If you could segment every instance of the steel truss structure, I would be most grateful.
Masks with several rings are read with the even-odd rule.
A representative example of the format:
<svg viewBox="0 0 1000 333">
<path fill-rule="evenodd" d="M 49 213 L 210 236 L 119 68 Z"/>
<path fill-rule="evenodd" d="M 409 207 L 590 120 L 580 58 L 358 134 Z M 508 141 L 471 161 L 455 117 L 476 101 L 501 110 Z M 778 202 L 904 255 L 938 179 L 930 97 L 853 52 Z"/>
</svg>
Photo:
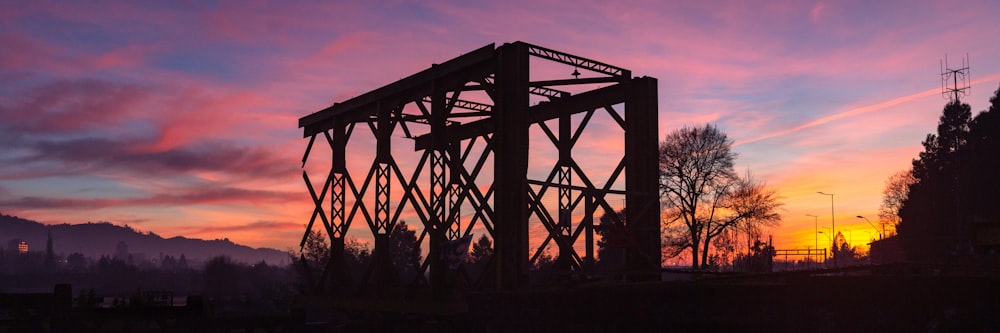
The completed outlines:
<svg viewBox="0 0 1000 333">
<path fill-rule="evenodd" d="M 316 287 L 323 293 L 338 294 L 346 284 L 377 289 L 389 283 L 393 268 L 389 258 L 389 234 L 404 215 L 418 220 L 418 242 L 426 254 L 409 286 L 430 288 L 435 296 L 460 284 L 507 291 L 527 287 L 529 269 L 551 244 L 558 250 L 554 268 L 570 272 L 586 272 L 594 258 L 594 217 L 616 211 L 608 196 L 623 196 L 629 208 L 625 215 L 625 270 L 658 274 L 660 267 L 660 237 L 658 200 L 657 125 L 657 80 L 649 77 L 632 78 L 630 70 L 518 41 L 496 47 L 491 44 L 356 97 L 298 119 L 308 143 L 303 160 L 303 176 L 315 207 L 300 245 L 304 245 L 311 231 L 321 227 L 331 243 L 330 258 Z M 606 179 L 592 179 L 574 157 L 574 146 L 596 113 L 606 113 L 625 134 L 621 157 Z M 494 254 L 480 276 L 471 276 L 460 263 L 449 262 L 444 253 L 446 245 L 472 233 L 474 229 L 493 238 Z M 374 244 L 371 262 L 363 276 L 348 276 L 344 259 L 345 239 L 354 221 L 365 222 Z M 545 179 L 528 178 L 530 132 L 556 148 L 555 164 Z M 320 187 L 312 182 L 304 167 L 317 141 L 327 143 L 333 161 Z M 531 81 L 531 61 L 541 61 L 574 68 L 573 78 Z M 348 160 L 349 141 L 355 136 L 369 135 L 375 139 L 373 161 Z M 410 147 L 420 156 L 411 170 L 401 168 L 392 150 L 399 145 Z M 542 225 L 545 235 L 539 246 L 529 246 L 529 228 L 533 221 Z M 370 164 L 363 174 L 351 171 L 349 165 Z M 544 198 L 555 191 L 557 207 Z M 589 75 L 581 79 L 579 69 Z"/>
</svg>

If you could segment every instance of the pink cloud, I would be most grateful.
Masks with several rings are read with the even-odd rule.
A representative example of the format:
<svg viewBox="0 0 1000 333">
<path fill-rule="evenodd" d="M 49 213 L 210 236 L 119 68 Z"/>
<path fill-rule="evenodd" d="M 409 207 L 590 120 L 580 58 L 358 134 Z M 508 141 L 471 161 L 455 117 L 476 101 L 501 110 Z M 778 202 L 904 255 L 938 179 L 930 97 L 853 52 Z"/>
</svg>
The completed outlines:
<svg viewBox="0 0 1000 333">
<path fill-rule="evenodd" d="M 152 53 L 157 51 L 162 47 L 150 45 L 131 45 L 119 48 L 97 55 L 93 58 L 91 68 L 95 71 L 113 70 L 118 71 L 135 69 L 146 65 Z"/>
<path fill-rule="evenodd" d="M 268 232 L 278 230 L 299 230 L 303 228 L 302 224 L 293 222 L 263 221 L 258 221 L 245 224 L 227 225 L 218 225 L 195 227 L 185 227 L 180 230 L 187 230 L 182 234 L 189 235 L 202 235 L 206 234 L 213 235 L 237 232 Z"/>
<path fill-rule="evenodd" d="M 223 1 L 213 8 L 200 8 L 200 17 L 210 29 L 212 34 L 221 38 L 247 44 L 272 43 L 287 44 L 300 42 L 296 37 L 304 31 L 316 31 L 345 29 L 369 14 L 366 6 L 342 2 L 313 4 L 306 6 L 294 4 L 278 4 L 265 1 Z"/>
<path fill-rule="evenodd" d="M 15 71 L 27 71 L 33 73 L 61 77 L 77 77 L 110 70 L 119 71 L 140 69 L 148 62 L 151 55 L 163 46 L 152 44 L 135 44 L 109 50 L 102 50 L 94 52 L 70 48 L 66 46 L 30 37 L 26 34 L 15 31 L 0 34 L 0 42 L 8 46 L 0 51 L 0 69 Z"/>
<path fill-rule="evenodd" d="M 0 201 L 0 206 L 18 211 L 31 210 L 97 209 L 123 207 L 152 206 L 197 205 L 213 205 L 239 203 L 245 204 L 284 203 L 302 200 L 301 193 L 279 192 L 233 188 L 203 188 L 196 190 L 189 189 L 180 194 L 172 194 L 162 193 L 144 197 L 130 198 L 95 198 L 85 199 L 63 198 L 23 197 L 17 199 Z"/>
<path fill-rule="evenodd" d="M 11 98 L 8 102 L 0 100 L 0 113 L 7 122 L 0 124 L 0 128 L 24 134 L 51 133 L 63 133 L 114 127 L 129 116 L 150 97 L 151 92 L 148 88 L 137 85 L 90 79 L 53 81 L 25 91 L 23 95 Z"/>
<path fill-rule="evenodd" d="M 813 6 L 813 7 L 810 11 L 810 20 L 814 23 L 818 23 L 821 21 L 823 13 L 825 9 L 825 4 L 821 2 Z"/>
<path fill-rule="evenodd" d="M 134 148 L 141 152 L 160 152 L 176 148 L 198 140 L 213 138 L 226 138 L 231 139 L 256 136 L 255 132 L 237 133 L 239 129 L 247 130 L 251 128 L 237 128 L 243 117 L 254 114 L 254 109 L 268 106 L 270 102 L 264 97 L 252 92 L 216 92 L 191 88 L 182 90 L 173 95 L 165 95 L 160 104 L 156 106 L 159 112 L 149 114 L 149 118 L 158 129 L 159 133 L 153 142 Z M 282 124 L 258 124 L 255 129 L 261 129 L 260 126 L 269 129 Z"/>
<path fill-rule="evenodd" d="M 0 51 L 0 69 L 9 70 L 24 70 L 38 66 L 42 60 L 51 57 L 53 53 L 50 47 L 26 37 L 18 34 L 9 33 L 0 33 L 0 43 L 5 46 Z"/>
</svg>

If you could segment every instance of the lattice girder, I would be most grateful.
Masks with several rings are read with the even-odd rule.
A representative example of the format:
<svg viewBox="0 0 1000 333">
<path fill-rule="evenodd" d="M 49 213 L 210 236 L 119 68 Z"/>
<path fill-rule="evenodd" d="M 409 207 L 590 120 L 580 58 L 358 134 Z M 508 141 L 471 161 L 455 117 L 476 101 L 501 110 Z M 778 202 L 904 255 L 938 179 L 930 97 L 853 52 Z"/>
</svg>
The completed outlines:
<svg viewBox="0 0 1000 333">
<path fill-rule="evenodd" d="M 306 236 L 319 219 L 331 240 L 342 242 L 349 235 L 375 239 L 374 263 L 365 268 L 358 293 L 370 285 L 387 288 L 388 236 L 402 219 L 416 219 L 417 243 L 423 257 L 412 280 L 401 282 L 413 288 L 429 285 L 436 296 L 455 281 L 444 265 L 455 265 L 445 258 L 445 245 L 479 231 L 493 238 L 494 254 L 486 271 L 468 280 L 484 281 L 496 289 L 517 289 L 526 285 L 529 266 L 552 241 L 560 248 L 560 260 L 568 270 L 584 270 L 594 259 L 594 216 L 614 211 L 606 196 L 623 194 L 632 207 L 647 207 L 627 212 L 628 233 L 637 235 L 628 253 L 629 270 L 656 271 L 659 265 L 659 216 L 656 201 L 656 79 L 631 77 L 631 71 L 598 61 L 520 42 L 499 46 L 488 45 L 349 100 L 338 103 L 301 118 L 299 124 L 309 141 L 303 159 L 303 168 L 321 132 L 333 153 L 333 164 L 320 191 L 302 173 L 314 205 Z M 621 159 L 611 174 L 595 183 L 573 158 L 572 151 L 598 110 L 604 110 L 624 133 L 626 143 Z M 538 128 L 560 156 L 544 182 L 529 179 L 527 143 L 532 140 L 529 128 Z M 528 59 L 540 59 L 556 65 L 587 70 L 596 76 L 567 79 L 533 79 Z M 369 133 L 355 133 L 355 124 L 367 125 L 376 144 L 373 161 L 349 160 L 345 154 L 348 138 Z M 529 249 L 528 226 L 533 220 L 545 227 L 540 247 Z M 399 165 L 393 149 L 411 145 L 420 157 L 403 160 L 405 165 Z M 550 188 L 555 186 L 556 206 L 541 202 Z M 350 227 L 355 218 L 368 223 L 368 233 Z M 352 178 L 352 171 L 366 175 L 361 183 Z M 531 95 L 546 99 L 531 106 Z M 558 120 L 558 128 L 549 128 L 548 120 Z M 584 254 L 576 253 L 582 235 Z M 624 113 L 617 112 L 615 105 L 625 105 Z M 616 188 L 624 176 L 625 189 Z M 331 263 L 326 270 L 342 269 Z M 569 117 L 582 115 L 574 124 Z M 391 134 L 398 128 L 402 139 Z M 329 197 L 329 213 L 323 206 Z"/>
</svg>

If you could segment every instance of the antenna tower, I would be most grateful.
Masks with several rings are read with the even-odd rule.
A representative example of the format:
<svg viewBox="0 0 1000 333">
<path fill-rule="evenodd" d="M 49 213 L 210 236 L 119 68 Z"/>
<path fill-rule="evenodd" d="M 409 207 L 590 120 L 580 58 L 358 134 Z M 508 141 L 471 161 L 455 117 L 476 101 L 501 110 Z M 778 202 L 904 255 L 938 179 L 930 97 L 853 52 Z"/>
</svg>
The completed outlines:
<svg viewBox="0 0 1000 333">
<path fill-rule="evenodd" d="M 971 76 L 969 68 L 969 59 L 968 54 L 962 60 L 962 64 L 960 68 L 950 68 L 946 55 L 940 66 L 941 70 L 941 78 L 942 96 L 952 102 L 959 102 L 959 96 L 968 96 L 971 89 Z"/>
</svg>

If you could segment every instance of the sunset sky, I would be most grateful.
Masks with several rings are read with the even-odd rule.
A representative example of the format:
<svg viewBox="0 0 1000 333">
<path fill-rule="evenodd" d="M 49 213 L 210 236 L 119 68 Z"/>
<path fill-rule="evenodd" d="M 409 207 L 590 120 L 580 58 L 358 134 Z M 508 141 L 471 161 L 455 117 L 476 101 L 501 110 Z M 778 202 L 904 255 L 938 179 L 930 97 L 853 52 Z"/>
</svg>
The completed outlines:
<svg viewBox="0 0 1000 333">
<path fill-rule="evenodd" d="M 686 125 L 716 124 L 735 141 L 738 172 L 748 170 L 780 192 L 784 205 L 782 226 L 772 231 L 777 248 L 813 246 L 815 214 L 821 227 L 830 227 L 830 197 L 815 192 L 835 193 L 836 227 L 856 243 L 865 243 L 875 232 L 858 214 L 876 221 L 884 182 L 893 173 L 909 168 L 927 134 L 934 131 L 943 106 L 939 63 L 947 53 L 951 67 L 957 67 L 967 53 L 971 61 L 972 93 L 965 99 L 977 114 L 1000 85 L 999 1 L 467 1 L 318 1 L 314 2 L 204 1 L 55 2 L 14 0 L 0 2 L 0 213 L 51 223 L 113 222 L 168 236 L 229 239 L 244 244 L 285 249 L 296 247 L 313 207 L 302 181 L 300 160 L 306 144 L 297 125 L 298 118 L 487 44 L 524 41 L 631 69 L 633 75 L 659 78 L 659 136 Z"/>
</svg>

